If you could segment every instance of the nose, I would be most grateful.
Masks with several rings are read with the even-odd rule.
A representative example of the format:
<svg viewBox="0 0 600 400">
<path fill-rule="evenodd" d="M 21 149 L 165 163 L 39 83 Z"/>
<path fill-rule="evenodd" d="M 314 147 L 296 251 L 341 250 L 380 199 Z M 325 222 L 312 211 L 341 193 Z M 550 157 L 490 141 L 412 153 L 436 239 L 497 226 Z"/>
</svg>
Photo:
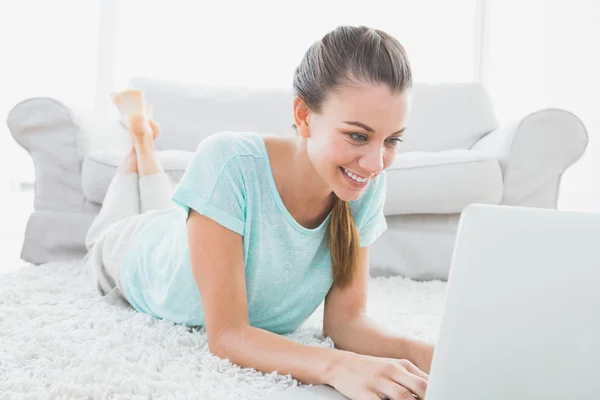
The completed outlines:
<svg viewBox="0 0 600 400">
<path fill-rule="evenodd" d="M 384 165 L 384 154 L 383 149 L 379 146 L 371 146 L 363 156 L 359 160 L 359 166 L 363 169 L 374 175 L 379 173 L 383 171 Z"/>
</svg>

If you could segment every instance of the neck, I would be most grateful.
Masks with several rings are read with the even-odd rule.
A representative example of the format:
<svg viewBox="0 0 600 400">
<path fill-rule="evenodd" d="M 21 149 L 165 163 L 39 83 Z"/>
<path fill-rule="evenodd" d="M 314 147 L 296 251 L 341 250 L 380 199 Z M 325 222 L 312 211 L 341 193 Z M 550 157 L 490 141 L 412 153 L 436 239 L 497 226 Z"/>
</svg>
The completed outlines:
<svg viewBox="0 0 600 400">
<path fill-rule="evenodd" d="M 294 198 L 302 199 L 301 204 L 305 204 L 311 208 L 320 208 L 329 206 L 332 202 L 332 192 L 317 172 L 314 167 L 308 156 L 307 145 L 306 139 L 299 136 L 295 138 L 295 147 L 290 165 L 290 175 L 294 182 L 293 189 Z"/>
<path fill-rule="evenodd" d="M 274 175 L 278 191 L 287 209 L 297 221 L 307 227 L 317 227 L 330 211 L 333 205 L 333 199 L 332 192 L 322 179 L 314 168 L 308 156 L 305 139 L 298 137 L 284 139 L 270 137 L 267 141 Z"/>
</svg>

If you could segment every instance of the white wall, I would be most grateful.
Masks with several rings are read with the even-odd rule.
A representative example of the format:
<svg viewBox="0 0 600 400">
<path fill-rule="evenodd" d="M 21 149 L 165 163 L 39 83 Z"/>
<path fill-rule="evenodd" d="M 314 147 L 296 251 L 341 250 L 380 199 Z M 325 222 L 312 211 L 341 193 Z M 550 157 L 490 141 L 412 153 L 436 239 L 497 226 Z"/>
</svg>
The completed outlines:
<svg viewBox="0 0 600 400">
<path fill-rule="evenodd" d="M 489 89 L 501 119 L 506 121 L 540 108 L 551 107 L 563 108 L 573 112 L 582 119 L 590 134 L 590 146 L 581 161 L 568 171 L 563 182 L 561 202 L 565 208 L 577 208 L 579 201 L 597 201 L 600 205 L 600 107 L 600 54 L 599 50 L 600 28 L 600 2 L 593 0 L 538 0 L 518 1 L 490 1 L 490 32 Z"/>
<path fill-rule="evenodd" d="M 600 191 L 598 168 L 600 117 L 598 99 L 600 62 L 595 38 L 600 37 L 600 3 L 593 0 L 510 0 L 410 1 L 406 0 L 336 1 L 305 0 L 298 3 L 270 0 L 209 2 L 193 0 L 85 0 L 22 0 L 0 2 L 0 37 L 5 61 L 0 70 L 0 114 L 5 122 L 10 107 L 29 96 L 50 96 L 107 113 L 113 111 L 107 93 L 123 88 L 131 76 L 140 75 L 215 85 L 290 86 L 294 69 L 307 47 L 329 30 L 340 24 L 362 24 L 383 29 L 397 37 L 406 48 L 412 63 L 416 81 L 464 81 L 483 76 L 502 120 L 506 121 L 542 107 L 564 107 L 578 114 L 589 129 L 591 138 L 590 151 L 569 173 L 562 192 L 568 197 L 582 191 Z M 15 144 L 4 122 L 0 126 L 0 191 L 8 185 L 8 177 L 14 181 L 34 179 L 32 164 L 26 153 Z M 477 46 L 476 6 L 484 4 L 489 12 L 484 53 Z M 475 60 L 482 53 L 485 59 L 479 65 Z"/>
</svg>

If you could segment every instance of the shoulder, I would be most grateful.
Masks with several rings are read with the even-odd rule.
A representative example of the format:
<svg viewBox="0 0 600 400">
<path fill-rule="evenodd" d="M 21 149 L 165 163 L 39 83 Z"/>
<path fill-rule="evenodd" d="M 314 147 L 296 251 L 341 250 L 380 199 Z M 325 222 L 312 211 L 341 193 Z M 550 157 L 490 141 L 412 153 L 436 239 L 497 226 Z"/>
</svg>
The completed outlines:
<svg viewBox="0 0 600 400">
<path fill-rule="evenodd" d="M 239 157 L 248 156 L 256 158 L 262 158 L 264 153 L 261 146 L 262 137 L 257 132 L 240 132 L 224 131 L 210 135 L 197 146 L 196 153 L 196 157 L 200 157 L 209 160 L 217 161 L 222 165 L 228 164 L 230 161 Z"/>
<path fill-rule="evenodd" d="M 239 132 L 223 131 L 211 135 L 206 138 L 198 145 L 190 163 L 186 169 L 186 176 L 197 176 L 198 180 L 212 181 L 216 183 L 220 180 L 228 180 L 240 184 L 252 179 L 258 173 L 257 169 L 264 165 L 264 142 L 262 136 L 255 132 Z"/>
</svg>

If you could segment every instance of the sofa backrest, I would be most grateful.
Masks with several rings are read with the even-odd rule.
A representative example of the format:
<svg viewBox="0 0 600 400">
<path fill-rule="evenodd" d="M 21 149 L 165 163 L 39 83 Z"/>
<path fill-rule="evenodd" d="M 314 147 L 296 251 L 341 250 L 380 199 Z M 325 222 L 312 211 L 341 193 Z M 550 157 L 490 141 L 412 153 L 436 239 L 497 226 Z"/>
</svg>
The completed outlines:
<svg viewBox="0 0 600 400">
<path fill-rule="evenodd" d="M 293 94 L 291 89 L 266 89 L 227 87 L 215 87 L 142 77 L 136 77 L 129 82 L 129 86 L 143 91 L 148 102 L 154 105 L 154 118 L 161 126 L 162 132 L 156 143 L 159 149 L 194 150 L 205 137 L 220 131 L 253 131 L 265 134 L 284 135 L 294 134 L 291 128 L 293 121 Z M 476 83 L 429 84 L 416 83 L 413 92 L 413 105 L 401 151 L 437 151 L 459 148 L 470 148 L 479 138 L 498 127 L 497 119 L 489 96 L 483 87 Z"/>
</svg>

